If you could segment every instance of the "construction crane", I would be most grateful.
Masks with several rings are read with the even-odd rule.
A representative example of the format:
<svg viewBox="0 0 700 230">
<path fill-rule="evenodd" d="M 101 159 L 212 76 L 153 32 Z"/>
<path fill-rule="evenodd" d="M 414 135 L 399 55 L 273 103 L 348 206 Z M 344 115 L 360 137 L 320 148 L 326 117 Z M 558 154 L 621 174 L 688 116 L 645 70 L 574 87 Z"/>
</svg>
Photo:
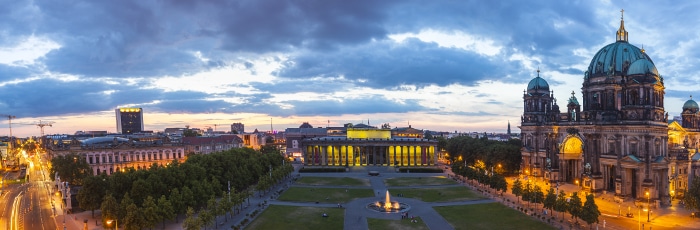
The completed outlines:
<svg viewBox="0 0 700 230">
<path fill-rule="evenodd" d="M 214 131 L 218 130 L 217 129 L 217 126 L 225 126 L 230 124 L 212 124 L 214 127 Z M 208 127 L 210 127 L 209 125 Z"/>
<path fill-rule="evenodd" d="M 13 135 L 12 134 L 12 119 L 15 119 L 16 117 L 16 116 L 4 114 L 0 114 L 1 117 L 5 117 L 8 118 L 9 122 L 10 139 L 10 142 L 12 142 Z M 13 146 L 9 146 L 10 148 Z"/>
<path fill-rule="evenodd" d="M 45 136 L 44 135 L 44 127 L 48 126 L 51 127 L 52 127 L 52 124 L 56 123 L 52 121 L 43 121 L 39 120 L 39 122 L 34 124 L 35 125 L 39 127 L 40 127 L 41 133 L 41 137 Z"/>
</svg>

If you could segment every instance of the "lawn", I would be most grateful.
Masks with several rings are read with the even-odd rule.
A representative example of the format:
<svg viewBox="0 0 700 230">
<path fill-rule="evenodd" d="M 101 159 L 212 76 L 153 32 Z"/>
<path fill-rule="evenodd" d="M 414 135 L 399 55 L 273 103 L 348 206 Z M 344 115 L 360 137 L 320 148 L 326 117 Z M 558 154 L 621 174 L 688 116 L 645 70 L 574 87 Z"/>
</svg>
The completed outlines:
<svg viewBox="0 0 700 230">
<path fill-rule="evenodd" d="M 448 179 L 444 176 L 436 176 L 432 177 L 405 177 L 389 178 L 384 181 L 387 186 L 414 186 L 435 185 L 447 185 L 456 184 L 455 180 Z"/>
<path fill-rule="evenodd" d="M 369 186 L 370 184 L 368 179 L 363 179 L 344 177 L 307 177 L 305 176 L 295 182 L 299 184 L 310 185 L 320 185 L 341 186 Z"/>
<path fill-rule="evenodd" d="M 395 197 L 403 195 L 403 197 L 419 199 L 425 202 L 442 202 L 453 201 L 474 200 L 483 198 L 484 197 L 474 192 L 463 186 L 458 187 L 436 188 L 418 188 L 396 189 L 389 189 L 390 194 Z"/>
<path fill-rule="evenodd" d="M 359 189 L 327 188 L 319 188 L 297 187 L 291 187 L 279 196 L 278 200 L 283 201 L 317 202 L 326 203 L 345 203 L 356 198 L 369 197 L 373 197 L 373 191 L 370 189 Z"/>
<path fill-rule="evenodd" d="M 419 223 L 411 223 L 410 219 L 393 220 L 377 219 L 371 218 L 367 218 L 368 225 L 368 229 L 373 230 L 393 230 L 397 229 L 406 230 L 430 230 L 428 228 L 420 217 L 416 217 Z"/>
<path fill-rule="evenodd" d="M 345 209 L 331 208 L 301 207 L 291 206 L 271 205 L 264 211 L 249 225 L 244 229 L 261 229 L 263 230 L 272 229 L 343 229 L 344 221 L 344 213 Z M 323 212 L 324 213 L 328 214 L 328 217 L 322 217 Z"/>
<path fill-rule="evenodd" d="M 448 221 L 456 230 L 465 229 L 538 229 L 555 229 L 554 227 L 539 221 L 533 218 L 499 203 L 488 203 L 486 204 L 480 204 L 457 206 L 450 206 L 434 207 L 434 209 Z"/>
</svg>

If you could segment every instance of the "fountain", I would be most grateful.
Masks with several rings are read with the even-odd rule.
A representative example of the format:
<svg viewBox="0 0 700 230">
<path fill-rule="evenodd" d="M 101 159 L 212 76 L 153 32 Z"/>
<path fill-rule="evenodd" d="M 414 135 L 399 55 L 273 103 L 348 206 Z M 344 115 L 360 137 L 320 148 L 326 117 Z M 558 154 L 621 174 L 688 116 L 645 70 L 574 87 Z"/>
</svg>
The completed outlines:
<svg viewBox="0 0 700 230">
<path fill-rule="evenodd" d="M 382 201 L 377 201 L 373 203 L 368 204 L 367 207 L 369 209 L 380 212 L 385 212 L 389 213 L 396 212 L 401 212 L 406 211 L 411 208 L 410 207 L 410 206 L 404 203 L 394 202 L 391 201 L 389 192 L 387 189 L 385 199 L 382 203 Z"/>
</svg>

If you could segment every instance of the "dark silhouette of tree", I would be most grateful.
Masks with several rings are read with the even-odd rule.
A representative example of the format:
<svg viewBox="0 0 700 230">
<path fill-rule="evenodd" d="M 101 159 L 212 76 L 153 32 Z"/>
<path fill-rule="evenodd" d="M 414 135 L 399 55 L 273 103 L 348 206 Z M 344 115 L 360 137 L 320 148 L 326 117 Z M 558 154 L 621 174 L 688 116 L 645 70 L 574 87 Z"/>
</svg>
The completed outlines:
<svg viewBox="0 0 700 230">
<path fill-rule="evenodd" d="M 156 225 L 162 218 L 159 214 L 159 208 L 156 203 L 155 199 L 151 196 L 148 196 L 145 200 L 144 198 L 143 206 L 140 211 L 143 215 L 143 226 L 150 229 L 154 228 Z"/>
<path fill-rule="evenodd" d="M 580 216 L 581 218 L 582 210 L 583 209 L 581 200 L 578 195 L 577 192 L 573 192 L 573 193 L 569 200 L 567 207 L 568 211 L 576 221 Z"/>
<path fill-rule="evenodd" d="M 107 194 L 104 198 L 100 206 L 102 221 L 104 223 L 109 220 L 111 220 L 115 221 L 118 219 L 119 205 L 116 200 L 111 194 Z"/>
<path fill-rule="evenodd" d="M 593 194 L 589 194 L 586 196 L 586 200 L 582 208 L 580 218 L 590 225 L 593 223 L 598 223 L 598 219 L 601 214 L 595 202 Z"/>
<path fill-rule="evenodd" d="M 543 204 L 543 208 L 549 209 L 551 214 L 552 216 L 553 214 L 553 210 L 556 205 L 557 197 L 557 195 L 554 189 L 550 187 L 545 196 L 545 198 Z"/>
<path fill-rule="evenodd" d="M 162 229 L 165 229 L 165 220 L 170 220 L 174 218 L 176 214 L 173 206 L 169 200 L 167 199 L 165 195 L 162 195 L 158 200 L 157 204 L 158 210 L 158 215 L 160 218 L 161 223 L 162 221 Z"/>
<path fill-rule="evenodd" d="M 107 186 L 106 175 L 100 175 L 98 176 L 89 176 L 84 179 L 82 188 L 79 191 L 76 197 L 79 203 L 79 208 L 86 210 L 92 210 L 92 216 L 94 219 L 94 210 L 100 208 L 101 204 L 106 193 Z"/>
<path fill-rule="evenodd" d="M 174 188 L 171 193 L 170 195 L 170 199 L 169 199 L 172 205 L 173 209 L 173 211 L 176 223 L 179 222 L 178 218 L 178 214 L 183 213 L 187 210 L 184 208 L 186 208 L 184 200 L 182 195 L 177 188 Z"/>
<path fill-rule="evenodd" d="M 61 181 L 66 181 L 72 185 L 83 185 L 83 179 L 87 177 L 92 175 L 92 170 L 85 158 L 75 153 L 68 153 L 70 154 L 56 156 L 51 159 L 50 178 L 54 181 L 56 173 L 60 177 Z"/>
<path fill-rule="evenodd" d="M 562 190 L 561 190 L 558 195 L 556 199 L 556 204 L 555 202 L 554 210 L 561 213 L 562 215 L 561 219 L 562 218 L 564 218 L 564 214 L 568 209 L 568 203 L 567 201 L 565 192 Z"/>
<path fill-rule="evenodd" d="M 522 181 L 519 180 L 521 179 L 517 179 L 513 182 L 512 186 L 511 191 L 518 199 L 518 204 L 520 200 L 520 196 L 523 195 L 523 186 Z"/>
<path fill-rule="evenodd" d="M 694 177 L 691 183 L 689 185 L 688 183 L 688 188 L 685 193 L 683 200 L 685 204 L 685 208 L 692 211 L 696 212 L 700 211 L 700 177 Z"/>
</svg>

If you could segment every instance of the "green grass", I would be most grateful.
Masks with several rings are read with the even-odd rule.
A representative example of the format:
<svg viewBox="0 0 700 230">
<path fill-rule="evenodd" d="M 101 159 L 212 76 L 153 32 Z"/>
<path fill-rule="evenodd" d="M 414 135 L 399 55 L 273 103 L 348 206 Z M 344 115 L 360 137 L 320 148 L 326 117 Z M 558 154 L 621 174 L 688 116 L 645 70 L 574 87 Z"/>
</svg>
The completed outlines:
<svg viewBox="0 0 700 230">
<path fill-rule="evenodd" d="M 449 185 L 458 183 L 443 176 L 436 176 L 434 177 L 403 177 L 384 179 L 386 186 L 414 186 L 435 185 Z"/>
<path fill-rule="evenodd" d="M 465 229 L 538 229 L 556 229 L 551 226 L 515 210 L 507 207 L 499 203 L 488 203 L 486 204 L 480 204 L 457 206 L 450 206 L 434 207 L 434 209 L 452 225 L 456 230 Z"/>
<path fill-rule="evenodd" d="M 306 176 L 296 181 L 296 183 L 307 185 L 320 185 L 341 186 L 369 186 L 370 184 L 368 179 L 363 179 L 344 177 L 306 177 Z"/>
<path fill-rule="evenodd" d="M 248 225 L 245 229 L 259 229 L 263 230 L 274 229 L 308 229 L 312 230 L 321 229 L 343 229 L 344 221 L 344 213 L 345 209 L 331 208 L 301 207 L 291 206 L 270 205 L 267 209 L 260 214 L 253 222 Z M 323 212 L 324 213 L 328 214 L 328 217 L 322 217 Z"/>
<path fill-rule="evenodd" d="M 297 187 L 292 187 L 281 194 L 278 200 L 283 201 L 319 202 L 322 203 L 345 203 L 356 198 L 369 197 L 373 197 L 373 191 L 370 189 L 354 189 L 332 188 L 319 188 Z"/>
<path fill-rule="evenodd" d="M 389 189 L 391 196 L 399 196 L 399 194 L 403 194 L 403 197 L 419 199 L 425 202 L 442 202 L 453 201 L 474 200 L 479 199 L 484 197 L 472 191 L 465 187 L 459 186 L 460 187 L 436 188 L 421 188 L 393 189 Z"/>
<path fill-rule="evenodd" d="M 369 230 L 393 230 L 397 229 L 406 230 L 430 230 L 419 216 L 415 218 L 418 219 L 418 223 L 411 223 L 409 219 L 393 220 L 377 219 L 371 218 L 367 218 L 368 226 Z"/>
</svg>

